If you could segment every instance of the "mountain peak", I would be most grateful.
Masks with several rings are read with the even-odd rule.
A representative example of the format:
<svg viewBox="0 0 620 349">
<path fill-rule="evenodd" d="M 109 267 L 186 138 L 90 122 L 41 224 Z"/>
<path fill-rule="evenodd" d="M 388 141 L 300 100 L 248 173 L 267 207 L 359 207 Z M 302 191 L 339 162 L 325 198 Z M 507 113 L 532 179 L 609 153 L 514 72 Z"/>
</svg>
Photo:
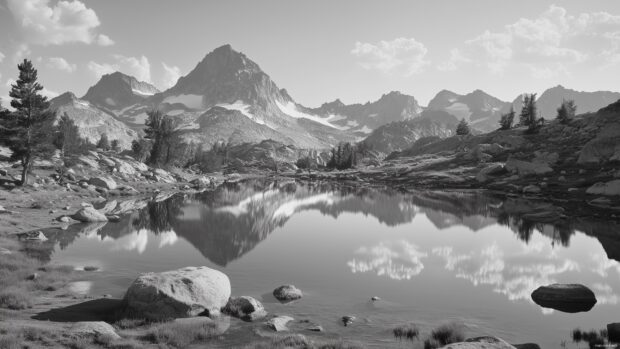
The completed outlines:
<svg viewBox="0 0 620 349">
<path fill-rule="evenodd" d="M 103 75 L 97 83 L 88 89 L 86 94 L 81 98 L 100 106 L 105 106 L 113 109 L 118 108 L 122 108 L 136 103 L 143 99 L 160 92 L 156 87 L 146 82 L 137 80 L 135 77 L 117 71 L 112 73 Z"/>
</svg>

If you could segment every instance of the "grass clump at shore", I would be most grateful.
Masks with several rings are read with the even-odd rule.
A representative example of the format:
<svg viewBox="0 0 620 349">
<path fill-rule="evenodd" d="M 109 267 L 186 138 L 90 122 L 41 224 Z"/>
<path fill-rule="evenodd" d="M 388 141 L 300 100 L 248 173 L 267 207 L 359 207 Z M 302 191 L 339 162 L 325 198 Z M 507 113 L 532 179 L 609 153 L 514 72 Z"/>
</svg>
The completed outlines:
<svg viewBox="0 0 620 349">
<path fill-rule="evenodd" d="M 35 292 L 40 291 L 55 291 L 65 286 L 73 277 L 73 268 L 69 266 L 53 266 L 47 265 L 35 258 L 29 256 L 21 250 L 22 246 L 18 241 L 7 238 L 0 238 L 0 246 L 6 249 L 7 253 L 0 254 L 0 308 L 15 310 L 20 310 L 32 307 L 36 296 Z"/>
<path fill-rule="evenodd" d="M 363 346 L 351 343 L 347 343 L 343 341 L 339 341 L 315 343 L 307 339 L 304 335 L 296 334 L 278 336 L 268 341 L 254 343 L 241 347 L 243 349 L 365 349 L 365 347 Z"/>
<path fill-rule="evenodd" d="M 149 342 L 160 345 L 164 344 L 176 348 L 184 348 L 191 344 L 202 342 L 206 341 L 215 337 L 218 333 L 216 324 L 210 322 L 190 323 L 185 323 L 167 322 L 155 326 L 148 330 L 147 334 L 144 335 L 142 339 Z"/>
<path fill-rule="evenodd" d="M 400 340 L 405 339 L 412 341 L 419 339 L 420 332 L 417 325 L 411 323 L 407 324 L 400 325 L 394 328 L 393 333 L 394 337 Z"/>
</svg>

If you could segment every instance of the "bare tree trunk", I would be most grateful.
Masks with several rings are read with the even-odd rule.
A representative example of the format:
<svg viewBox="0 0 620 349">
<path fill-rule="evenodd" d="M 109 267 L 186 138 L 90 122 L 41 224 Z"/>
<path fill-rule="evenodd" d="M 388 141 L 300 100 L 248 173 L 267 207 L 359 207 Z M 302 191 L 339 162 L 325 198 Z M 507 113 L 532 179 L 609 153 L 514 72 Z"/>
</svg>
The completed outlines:
<svg viewBox="0 0 620 349">
<path fill-rule="evenodd" d="M 24 159 L 23 164 L 23 166 L 21 178 L 21 184 L 22 186 L 26 184 L 27 184 L 28 176 L 30 165 L 30 156 L 28 156 Z"/>
</svg>

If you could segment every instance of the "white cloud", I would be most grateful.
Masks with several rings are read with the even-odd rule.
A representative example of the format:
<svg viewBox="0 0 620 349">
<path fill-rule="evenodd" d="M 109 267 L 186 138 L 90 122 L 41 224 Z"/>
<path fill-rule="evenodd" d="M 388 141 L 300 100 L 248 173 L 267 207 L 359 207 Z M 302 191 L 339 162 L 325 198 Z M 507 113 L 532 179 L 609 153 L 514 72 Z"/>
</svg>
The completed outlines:
<svg viewBox="0 0 620 349">
<path fill-rule="evenodd" d="M 350 52 L 360 59 L 359 66 L 369 70 L 375 69 L 388 74 L 400 71 L 406 76 L 410 76 L 422 72 L 429 63 L 425 58 L 428 51 L 424 44 L 417 41 L 413 38 L 397 38 L 391 41 L 381 41 L 376 44 L 356 42 L 354 49 Z"/>
<path fill-rule="evenodd" d="M 169 88 L 175 85 L 181 74 L 180 68 L 176 66 L 168 66 L 166 63 L 162 62 L 163 70 L 164 68 L 164 73 L 162 79 L 162 83 L 161 85 L 165 88 Z"/>
<path fill-rule="evenodd" d="M 21 62 L 24 58 L 26 58 L 32 54 L 31 50 L 27 44 L 20 44 L 17 49 L 14 55 L 13 56 L 13 62 L 17 64 Z"/>
<path fill-rule="evenodd" d="M 59 94 L 58 92 L 50 90 L 44 87 L 43 90 L 40 91 L 40 94 L 48 98 L 49 99 L 51 99 L 58 96 Z"/>
<path fill-rule="evenodd" d="M 140 81 L 151 82 L 151 73 L 150 64 L 148 60 L 144 55 L 139 58 L 135 57 L 128 57 L 120 55 L 114 55 L 114 58 L 119 62 L 120 66 L 124 68 L 126 73 L 133 76 Z"/>
<path fill-rule="evenodd" d="M 61 57 L 50 57 L 47 61 L 46 66 L 55 69 L 70 73 L 74 72 L 77 68 L 76 64 L 71 64 Z"/>
<path fill-rule="evenodd" d="M 87 65 L 88 70 L 92 72 L 95 76 L 95 77 L 99 78 L 104 75 L 113 73 L 121 68 L 118 65 L 102 63 L 104 64 L 101 64 L 93 61 L 89 61 Z"/>
<path fill-rule="evenodd" d="M 620 16 L 612 15 L 606 12 L 586 13 L 571 15 L 562 7 L 552 5 L 545 12 L 534 18 L 522 18 L 498 31 L 487 31 L 467 41 L 457 49 L 462 57 L 453 55 L 442 67 L 455 68 L 465 62 L 462 58 L 486 68 L 495 73 L 502 73 L 509 67 L 521 66 L 529 70 L 534 77 L 545 78 L 569 73 L 570 67 L 576 64 L 603 59 L 605 64 L 613 64 L 620 63 Z"/>
<path fill-rule="evenodd" d="M 129 75 L 133 76 L 140 81 L 151 82 L 151 72 L 149 60 L 145 56 L 137 57 L 129 57 L 121 55 L 112 55 L 115 61 L 111 63 L 100 63 L 93 61 L 89 61 L 87 65 L 88 70 L 92 72 L 95 77 L 99 78 L 103 75 L 112 73 L 116 71 L 119 71 Z"/>
<path fill-rule="evenodd" d="M 97 44 L 101 46 L 109 46 L 114 45 L 115 42 L 106 35 L 102 34 L 99 34 L 97 38 Z"/>
<path fill-rule="evenodd" d="M 79 42 L 89 44 L 97 41 L 98 37 L 94 30 L 101 24 L 94 10 L 87 8 L 80 0 L 51 2 L 50 0 L 7 0 L 8 7 L 22 30 L 26 40 L 30 43 L 44 45 L 56 45 L 73 42 Z"/>
<path fill-rule="evenodd" d="M 391 279 L 398 280 L 408 280 L 417 275 L 424 269 L 423 258 L 427 257 L 427 254 L 418 250 L 417 246 L 404 240 L 399 241 L 382 242 L 375 246 L 359 248 L 356 252 L 357 255 L 362 255 L 364 258 L 350 260 L 347 263 L 353 273 L 375 272 L 379 276 L 385 276 Z"/>
<path fill-rule="evenodd" d="M 0 54 L 0 63 L 4 60 L 5 56 L 1 51 Z"/>
</svg>

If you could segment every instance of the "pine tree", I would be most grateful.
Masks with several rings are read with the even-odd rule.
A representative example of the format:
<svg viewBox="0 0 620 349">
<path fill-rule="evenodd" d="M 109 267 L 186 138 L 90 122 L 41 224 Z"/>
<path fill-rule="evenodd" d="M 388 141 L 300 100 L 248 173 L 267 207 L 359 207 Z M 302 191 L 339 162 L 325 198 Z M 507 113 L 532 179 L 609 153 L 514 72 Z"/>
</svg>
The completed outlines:
<svg viewBox="0 0 620 349">
<path fill-rule="evenodd" d="M 102 133 L 96 147 L 105 151 L 111 150 L 110 149 L 110 142 L 108 138 L 107 133 Z"/>
<path fill-rule="evenodd" d="M 169 116 L 164 114 L 158 110 L 152 110 L 147 113 L 147 118 L 145 122 L 146 127 L 145 130 L 146 135 L 145 138 L 150 139 L 153 143 L 149 162 L 153 164 L 158 164 L 160 161 L 163 154 L 164 157 L 164 164 L 167 164 L 170 160 L 172 148 L 172 139 L 176 132 L 174 120 Z"/>
<path fill-rule="evenodd" d="M 576 106 L 573 100 L 563 100 L 562 104 L 560 106 L 557 110 L 557 114 L 556 118 L 558 119 L 560 123 L 565 124 L 567 124 L 572 119 L 575 117 L 577 107 Z"/>
<path fill-rule="evenodd" d="M 59 120 L 56 129 L 56 136 L 54 140 L 54 143 L 61 152 L 61 156 L 63 157 L 80 153 L 85 149 L 86 142 L 80 137 L 78 127 L 70 117 L 65 112 Z"/>
<path fill-rule="evenodd" d="M 467 122 L 463 117 L 457 126 L 456 131 L 457 136 L 458 135 L 468 135 L 470 134 L 470 130 L 469 126 Z"/>
<path fill-rule="evenodd" d="M 536 99 L 536 94 L 526 94 L 523 101 L 523 105 L 520 116 L 520 124 L 528 127 L 528 131 L 533 132 L 538 128 L 537 112 Z"/>
<path fill-rule="evenodd" d="M 514 108 L 511 105 L 511 108 L 509 112 L 505 114 L 501 115 L 500 124 L 500 129 L 503 130 L 509 130 L 512 126 L 514 120 L 515 114 Z"/>
<path fill-rule="evenodd" d="M 2 137 L 4 142 L 12 151 L 11 159 L 20 161 L 22 166 L 21 185 L 26 184 L 33 161 L 37 158 L 49 156 L 53 151 L 52 136 L 52 130 L 55 113 L 49 110 L 50 102 L 39 93 L 44 89 L 37 81 L 38 72 L 29 60 L 25 59 L 18 65 L 19 75 L 18 80 L 12 85 L 9 95 L 12 99 L 11 106 L 16 110 L 5 114 L 2 120 L 3 128 Z"/>
<path fill-rule="evenodd" d="M 118 152 L 120 149 L 120 143 L 118 139 L 115 139 L 111 141 L 111 149 L 116 152 Z"/>
</svg>

